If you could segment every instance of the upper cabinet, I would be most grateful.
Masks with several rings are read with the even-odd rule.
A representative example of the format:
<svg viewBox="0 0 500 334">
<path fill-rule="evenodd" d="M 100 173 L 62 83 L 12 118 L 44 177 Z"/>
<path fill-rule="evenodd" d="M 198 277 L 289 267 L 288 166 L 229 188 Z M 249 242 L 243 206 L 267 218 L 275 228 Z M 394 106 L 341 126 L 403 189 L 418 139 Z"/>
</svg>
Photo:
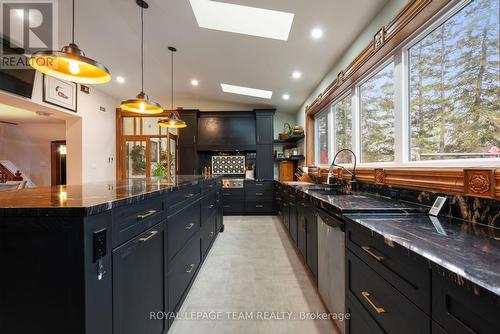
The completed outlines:
<svg viewBox="0 0 500 334">
<path fill-rule="evenodd" d="M 178 130 L 179 138 L 179 145 L 196 145 L 197 127 L 198 123 L 197 118 L 198 111 L 191 111 L 193 110 L 185 111 L 179 111 L 181 119 L 186 122 L 187 126 L 188 127 Z"/>
<path fill-rule="evenodd" d="M 273 123 L 273 117 L 274 111 L 267 110 L 265 111 L 256 111 L 256 141 L 258 145 L 273 144 L 273 134 L 274 130 Z"/>
<path fill-rule="evenodd" d="M 252 146 L 256 144 L 256 134 L 255 116 L 253 113 L 243 112 L 234 112 L 230 113 L 202 113 L 198 119 L 198 133 L 197 144 L 202 147 L 209 146 L 215 147 L 236 146 Z"/>
</svg>

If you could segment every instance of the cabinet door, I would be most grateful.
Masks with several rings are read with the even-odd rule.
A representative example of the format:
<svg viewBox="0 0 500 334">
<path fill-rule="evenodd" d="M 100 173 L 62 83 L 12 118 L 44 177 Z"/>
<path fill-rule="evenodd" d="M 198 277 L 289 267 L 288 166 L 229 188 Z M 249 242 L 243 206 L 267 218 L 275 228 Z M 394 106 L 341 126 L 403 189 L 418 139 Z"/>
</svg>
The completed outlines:
<svg viewBox="0 0 500 334">
<path fill-rule="evenodd" d="M 274 179 L 273 162 L 274 164 L 273 158 L 273 145 L 257 145 L 256 154 L 256 178 L 262 180 L 270 180 Z"/>
<path fill-rule="evenodd" d="M 299 211 L 297 215 L 298 219 L 297 240 L 297 246 L 303 258 L 307 261 L 307 237 L 306 239 L 307 233 L 307 221 L 305 216 Z"/>
<path fill-rule="evenodd" d="M 362 305 L 358 302 L 347 297 L 346 303 L 347 309 L 347 313 L 350 314 L 350 318 L 347 321 L 345 334 L 380 334 L 385 333 L 378 325 L 375 321 L 367 312 Z"/>
<path fill-rule="evenodd" d="M 179 175 L 189 175 L 198 174 L 198 157 L 195 145 L 180 145 L 178 149 L 179 157 Z"/>
<path fill-rule="evenodd" d="M 298 241 L 297 237 L 298 229 L 298 221 L 296 203 L 294 202 L 289 202 L 289 216 L 288 214 L 289 219 L 289 223 L 290 229 L 289 227 L 290 234 L 296 245 Z"/>
<path fill-rule="evenodd" d="M 273 144 L 273 115 L 267 116 L 259 116 L 259 114 L 256 118 L 256 134 L 257 144 Z"/>
<path fill-rule="evenodd" d="M 178 131 L 179 137 L 179 145 L 196 145 L 197 127 L 197 117 L 196 113 L 181 112 L 181 118 L 187 123 L 187 127 L 182 129 Z"/>
<path fill-rule="evenodd" d="M 305 216 L 306 232 L 306 253 L 307 255 L 306 262 L 317 283 L 318 275 L 318 244 L 317 225 L 317 221 L 313 210 L 309 210 Z"/>
<path fill-rule="evenodd" d="M 290 218 L 289 209 L 289 205 L 287 202 L 283 202 L 281 207 L 282 213 L 282 217 L 283 223 L 289 232 L 290 234 Z"/>
<path fill-rule="evenodd" d="M 113 334 L 135 334 L 139 333 L 160 334 L 166 331 L 166 323 L 162 320 L 149 320 L 150 312 L 166 311 L 165 302 L 166 298 L 165 287 L 165 272 L 164 267 L 166 262 L 165 237 L 164 223 L 162 222 L 119 247 L 113 251 Z"/>
</svg>

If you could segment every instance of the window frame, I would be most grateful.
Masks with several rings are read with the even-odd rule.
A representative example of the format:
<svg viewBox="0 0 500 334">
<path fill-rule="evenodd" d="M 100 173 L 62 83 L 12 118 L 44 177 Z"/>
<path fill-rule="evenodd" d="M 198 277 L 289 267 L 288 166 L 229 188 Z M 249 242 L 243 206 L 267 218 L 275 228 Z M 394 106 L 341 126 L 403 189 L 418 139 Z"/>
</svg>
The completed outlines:
<svg viewBox="0 0 500 334">
<path fill-rule="evenodd" d="M 331 119 L 331 112 L 332 104 L 329 105 L 315 115 L 314 114 L 315 128 L 315 157 L 315 164 L 319 166 L 327 166 L 320 163 L 319 140 L 320 131 L 318 130 L 319 124 L 316 119 L 326 116 L 327 122 L 327 129 L 328 151 L 328 160 L 333 159 L 332 152 L 332 139 L 335 135 L 331 135 L 332 120 Z"/>
<path fill-rule="evenodd" d="M 334 114 L 335 105 L 344 99 L 347 95 L 352 94 L 351 110 L 352 114 L 352 147 L 358 159 L 357 165 L 361 167 L 464 167 L 500 167 L 500 158 L 441 159 L 435 160 L 411 161 L 411 154 L 410 101 L 409 96 L 409 49 L 420 41 L 468 5 L 474 0 L 453 1 L 441 9 L 437 14 L 401 43 L 391 52 L 374 66 L 336 99 L 321 111 L 315 115 L 315 121 L 317 115 L 321 115 L 326 112 L 330 114 L 328 123 L 329 135 L 329 158 L 333 159 L 336 150 L 336 136 Z M 395 95 L 394 107 L 395 111 L 394 128 L 394 160 L 390 162 L 361 162 L 361 118 L 360 87 L 374 76 L 391 62 L 395 64 L 394 75 Z M 326 164 L 319 164 L 318 145 L 315 143 L 315 164 L 321 167 L 326 167 Z M 317 127 L 315 123 L 315 139 L 317 144 Z M 352 167 L 352 164 L 340 164 L 346 167 Z"/>
</svg>

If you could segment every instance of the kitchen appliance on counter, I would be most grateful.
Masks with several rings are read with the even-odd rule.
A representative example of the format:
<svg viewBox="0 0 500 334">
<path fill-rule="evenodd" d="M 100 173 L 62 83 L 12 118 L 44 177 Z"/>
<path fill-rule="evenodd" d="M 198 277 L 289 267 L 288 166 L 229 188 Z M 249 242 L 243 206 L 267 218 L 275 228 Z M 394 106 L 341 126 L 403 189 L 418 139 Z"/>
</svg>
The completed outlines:
<svg viewBox="0 0 500 334">
<path fill-rule="evenodd" d="M 329 214 L 323 210 L 317 209 L 318 240 L 318 288 L 321 296 L 331 313 L 345 313 L 345 240 L 344 235 L 345 227 L 345 223 Z M 345 333 L 345 321 L 337 321 L 336 323 L 341 332 Z"/>
</svg>

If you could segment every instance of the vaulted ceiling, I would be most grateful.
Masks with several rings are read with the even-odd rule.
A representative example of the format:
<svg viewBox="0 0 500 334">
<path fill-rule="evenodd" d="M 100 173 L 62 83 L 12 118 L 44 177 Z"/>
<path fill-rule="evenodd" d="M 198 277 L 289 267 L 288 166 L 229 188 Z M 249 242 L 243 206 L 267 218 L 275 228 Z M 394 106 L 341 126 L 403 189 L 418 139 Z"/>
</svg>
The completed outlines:
<svg viewBox="0 0 500 334">
<path fill-rule="evenodd" d="M 236 0 L 223 2 L 285 12 L 295 14 L 287 41 L 202 28 L 200 29 L 189 0 L 148 0 L 150 8 L 145 11 L 145 89 L 149 96 L 167 109 L 170 105 L 170 55 L 167 47 L 172 45 L 178 49 L 174 57 L 175 97 L 174 107 L 197 108 L 204 110 L 233 110 L 264 107 L 277 107 L 279 111 L 295 112 L 318 84 L 349 45 L 385 4 L 388 0 Z M 110 69 L 115 80 L 98 88 L 120 100 L 136 96 L 140 89 L 140 22 L 139 9 L 134 0 L 76 0 L 76 42 L 89 56 L 105 64 Z M 221 92 L 221 83 L 236 85 L 273 91 L 273 96 L 270 100 Z M 67 44 L 69 40 L 71 1 L 59 1 L 59 45 Z M 320 28 L 325 32 L 321 39 L 311 38 L 311 31 L 315 28 Z M 300 71 L 303 76 L 297 80 L 292 78 L 292 71 Z M 125 79 L 124 83 L 115 82 L 118 75 Z M 200 82 L 196 87 L 190 83 L 193 78 Z M 283 94 L 289 94 L 289 100 L 283 100 Z"/>
</svg>

